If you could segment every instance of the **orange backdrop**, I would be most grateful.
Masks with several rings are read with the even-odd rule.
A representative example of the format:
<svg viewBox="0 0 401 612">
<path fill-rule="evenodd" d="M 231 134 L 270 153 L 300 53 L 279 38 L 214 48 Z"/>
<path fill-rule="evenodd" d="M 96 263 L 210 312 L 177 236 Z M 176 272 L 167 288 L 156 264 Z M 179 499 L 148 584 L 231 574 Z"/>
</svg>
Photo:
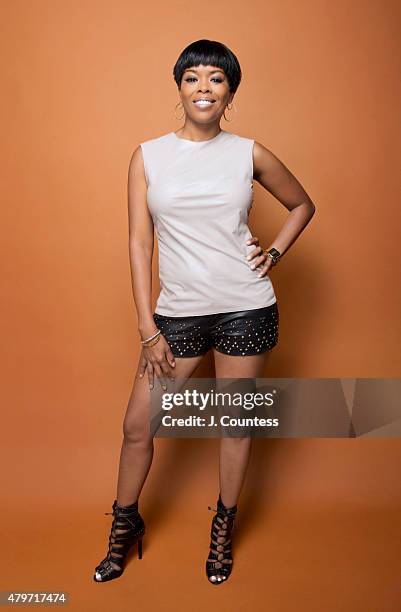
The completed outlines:
<svg viewBox="0 0 401 612">
<path fill-rule="evenodd" d="M 258 140 L 275 153 L 299 179 L 318 208 L 309 226 L 271 274 L 280 307 L 280 342 L 264 375 L 275 377 L 399 377 L 401 290 L 399 280 L 400 253 L 399 94 L 400 53 L 399 44 L 400 4 L 396 2 L 262 0 L 191 3 L 76 0 L 71 2 L 14 0 L 2 3 L 2 202 L 2 384 L 3 550 L 9 559 L 2 570 L 2 589 L 69 590 L 74 610 L 178 608 L 236 610 L 316 610 L 333 610 L 394 610 L 399 593 L 393 544 L 400 535 L 399 518 L 401 495 L 397 473 L 401 456 L 399 439 L 257 441 L 242 496 L 243 527 L 235 577 L 217 594 L 202 575 L 211 515 L 218 489 L 217 440 L 157 440 L 153 467 L 140 500 L 151 531 L 143 560 L 129 565 L 126 576 L 108 586 L 91 583 L 93 568 L 105 554 L 109 521 L 103 515 L 114 499 L 123 420 L 140 349 L 130 276 L 128 248 L 127 177 L 131 153 L 140 142 L 179 128 L 173 112 L 179 98 L 171 70 L 182 48 L 199 37 L 222 41 L 236 53 L 244 73 L 229 124 L 222 119 L 221 128 Z M 249 224 L 264 245 L 272 240 L 288 213 L 279 203 L 255 181 L 255 200 Z M 209 354 L 194 375 L 213 376 L 213 365 Z M 154 580 L 162 587 L 155 593 Z"/>
</svg>

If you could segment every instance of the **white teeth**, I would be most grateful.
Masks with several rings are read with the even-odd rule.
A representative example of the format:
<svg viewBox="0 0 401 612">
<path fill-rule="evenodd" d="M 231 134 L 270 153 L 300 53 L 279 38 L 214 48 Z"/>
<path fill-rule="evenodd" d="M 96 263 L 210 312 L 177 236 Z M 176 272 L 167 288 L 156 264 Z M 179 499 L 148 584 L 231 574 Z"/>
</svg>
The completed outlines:
<svg viewBox="0 0 401 612">
<path fill-rule="evenodd" d="M 197 100 L 199 101 L 195 101 L 194 103 L 199 105 L 212 104 L 213 102 L 206 100 Z"/>
</svg>

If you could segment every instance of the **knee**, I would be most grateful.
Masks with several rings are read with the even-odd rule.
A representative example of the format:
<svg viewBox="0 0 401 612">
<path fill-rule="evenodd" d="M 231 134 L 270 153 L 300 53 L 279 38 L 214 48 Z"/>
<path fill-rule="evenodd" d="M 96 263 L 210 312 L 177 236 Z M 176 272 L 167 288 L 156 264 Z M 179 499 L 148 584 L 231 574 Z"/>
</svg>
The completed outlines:
<svg viewBox="0 0 401 612">
<path fill-rule="evenodd" d="M 123 432 L 124 442 L 129 444 L 138 446 L 146 448 L 151 447 L 153 443 L 153 438 L 150 433 L 150 430 L 148 422 L 146 425 L 140 426 L 123 421 Z"/>
</svg>

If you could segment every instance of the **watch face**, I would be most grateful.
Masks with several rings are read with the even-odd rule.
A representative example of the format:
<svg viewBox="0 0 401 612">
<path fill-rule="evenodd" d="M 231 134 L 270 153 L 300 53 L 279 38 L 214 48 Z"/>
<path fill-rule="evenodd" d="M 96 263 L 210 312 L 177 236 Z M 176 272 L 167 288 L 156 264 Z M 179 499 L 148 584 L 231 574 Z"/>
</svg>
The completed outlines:
<svg viewBox="0 0 401 612">
<path fill-rule="evenodd" d="M 272 257 L 276 257 L 280 256 L 280 254 L 278 250 L 274 248 L 272 248 L 268 251 L 274 256 Z"/>
</svg>

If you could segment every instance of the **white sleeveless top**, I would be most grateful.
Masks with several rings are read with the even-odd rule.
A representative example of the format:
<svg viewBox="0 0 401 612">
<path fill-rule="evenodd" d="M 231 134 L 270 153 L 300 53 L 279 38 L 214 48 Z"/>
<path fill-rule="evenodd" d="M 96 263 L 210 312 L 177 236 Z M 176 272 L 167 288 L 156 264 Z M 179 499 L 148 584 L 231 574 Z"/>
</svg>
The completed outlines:
<svg viewBox="0 0 401 612">
<path fill-rule="evenodd" d="M 256 247 L 245 243 L 252 235 L 247 223 L 253 200 L 253 140 L 222 130 L 213 139 L 197 142 L 179 137 L 173 132 L 141 143 L 147 186 L 147 204 L 156 229 L 159 252 L 159 273 L 161 289 L 154 312 L 162 315 L 176 317 L 213 314 L 266 307 L 277 301 L 269 276 L 258 277 L 259 269 L 252 270 L 246 256 Z"/>
</svg>

